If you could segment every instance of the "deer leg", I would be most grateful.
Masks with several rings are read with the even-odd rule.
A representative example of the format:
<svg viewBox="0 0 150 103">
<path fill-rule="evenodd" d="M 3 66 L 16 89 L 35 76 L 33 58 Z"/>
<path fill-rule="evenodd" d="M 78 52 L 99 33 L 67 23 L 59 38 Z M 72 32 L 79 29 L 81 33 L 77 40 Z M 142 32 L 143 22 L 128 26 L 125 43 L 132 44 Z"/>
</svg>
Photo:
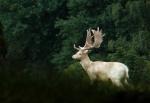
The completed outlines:
<svg viewBox="0 0 150 103">
<path fill-rule="evenodd" d="M 124 82 L 126 85 L 130 85 L 129 84 L 127 80 L 126 78 L 124 81 Z"/>
<path fill-rule="evenodd" d="M 123 87 L 123 84 L 119 81 L 121 80 L 114 79 L 112 80 L 111 80 L 113 84 L 117 86 L 118 87 Z"/>
</svg>

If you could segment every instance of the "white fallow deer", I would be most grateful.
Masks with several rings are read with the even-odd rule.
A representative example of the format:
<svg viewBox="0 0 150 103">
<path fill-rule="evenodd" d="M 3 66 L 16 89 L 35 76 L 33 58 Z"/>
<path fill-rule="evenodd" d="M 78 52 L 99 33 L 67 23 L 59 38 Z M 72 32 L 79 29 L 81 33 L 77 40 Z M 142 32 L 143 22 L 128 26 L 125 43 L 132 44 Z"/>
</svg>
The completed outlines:
<svg viewBox="0 0 150 103">
<path fill-rule="evenodd" d="M 90 49 L 95 48 L 99 48 L 103 40 L 103 36 L 102 31 L 101 29 L 100 31 L 98 27 L 97 30 L 92 29 L 88 29 L 87 31 L 87 35 L 86 40 L 84 47 L 78 46 L 80 47 L 76 47 L 74 43 L 74 48 L 78 50 L 78 52 L 72 56 L 73 59 L 80 60 L 80 63 L 88 75 L 91 81 L 92 82 L 96 80 L 107 81 L 111 81 L 112 83 L 113 84 L 119 87 L 123 87 L 125 85 L 123 84 L 128 84 L 127 79 L 129 78 L 128 73 L 128 68 L 125 64 L 118 62 L 113 62 L 95 61 L 91 61 L 88 55 L 89 48 Z"/>
</svg>

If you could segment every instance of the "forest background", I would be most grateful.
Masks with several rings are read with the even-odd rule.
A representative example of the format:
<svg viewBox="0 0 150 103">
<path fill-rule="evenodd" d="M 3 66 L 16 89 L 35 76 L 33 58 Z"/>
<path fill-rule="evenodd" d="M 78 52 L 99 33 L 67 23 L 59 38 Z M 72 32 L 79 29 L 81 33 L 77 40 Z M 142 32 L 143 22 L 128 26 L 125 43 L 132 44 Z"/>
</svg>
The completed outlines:
<svg viewBox="0 0 150 103">
<path fill-rule="evenodd" d="M 101 98 L 105 102 L 116 100 L 121 93 L 122 98 L 128 98 L 124 100 L 134 100 L 134 95 L 139 96 L 138 94 L 142 92 L 144 95 L 140 95 L 143 101 L 148 96 L 146 91 L 150 90 L 150 67 L 150 0 L 0 0 L 0 40 L 6 43 L 0 43 L 0 55 L 6 58 L 1 59 L 0 68 L 0 98 L 1 103 L 11 103 L 15 101 L 22 103 L 43 103 L 65 101 L 64 100 L 77 102 L 82 101 L 82 103 L 97 101 Z M 111 61 L 115 61 L 125 63 L 129 68 L 129 73 L 130 77 L 129 82 L 135 87 L 133 88 L 122 92 L 114 87 L 109 87 L 103 83 L 91 86 L 89 82 L 89 79 L 79 63 L 71 58 L 76 51 L 73 48 L 73 44 L 83 45 L 85 41 L 86 31 L 89 27 L 95 28 L 99 26 L 105 34 L 104 41 L 99 49 L 94 49 L 89 55 L 92 60 Z M 112 98 L 107 101 L 106 97 Z M 67 99 L 69 95 L 71 99 Z M 87 95 L 88 91 L 91 94 Z"/>
</svg>

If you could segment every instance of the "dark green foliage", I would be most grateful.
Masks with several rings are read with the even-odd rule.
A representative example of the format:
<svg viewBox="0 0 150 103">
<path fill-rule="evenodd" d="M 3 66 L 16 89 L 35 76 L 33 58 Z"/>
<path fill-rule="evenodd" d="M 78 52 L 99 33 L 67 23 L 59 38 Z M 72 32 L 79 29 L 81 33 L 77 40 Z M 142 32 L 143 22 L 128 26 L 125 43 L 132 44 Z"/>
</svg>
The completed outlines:
<svg viewBox="0 0 150 103">
<path fill-rule="evenodd" d="M 0 24 L 0 37 L 3 33 L 3 37 L 5 40 L 8 48 L 7 61 L 6 59 L 2 66 L 0 63 L 0 102 L 5 103 L 19 102 L 28 103 L 44 103 L 65 102 L 66 99 L 69 102 L 94 103 L 100 100 L 103 102 L 122 102 L 117 98 L 119 98 L 127 102 L 129 100 L 134 102 L 138 102 L 148 98 L 150 88 L 148 84 L 150 84 L 150 10 L 150 0 L 0 0 Z M 129 82 L 134 86 L 124 90 L 119 90 L 110 83 L 101 83 L 90 85 L 89 79 L 79 63 L 76 61 L 72 60 L 72 55 L 76 52 L 73 48 L 73 44 L 84 46 L 86 31 L 89 27 L 95 28 L 99 26 L 105 34 L 104 40 L 100 48 L 94 50 L 89 54 L 92 60 L 111 61 L 115 61 L 125 63 L 129 68 L 129 73 L 130 77 Z"/>
<path fill-rule="evenodd" d="M 0 65 L 3 65 L 6 58 L 7 51 L 7 47 L 6 42 L 4 36 L 3 30 L 3 26 L 0 21 Z"/>
<path fill-rule="evenodd" d="M 9 0 L 4 0 L 6 1 L 1 0 L 0 2 L 1 8 L 1 14 L 0 19 L 3 24 L 5 27 L 5 35 L 7 39 L 9 46 L 9 56 L 14 58 L 23 59 L 27 60 L 30 63 L 41 61 L 45 62 L 49 60 L 48 59 L 52 57 L 51 55 L 57 51 L 57 49 L 54 49 L 60 46 L 59 45 L 55 45 L 57 42 L 62 41 L 57 38 L 56 34 L 58 33 L 58 29 L 54 28 L 55 21 L 59 18 L 65 18 L 66 15 L 67 17 L 67 12 L 65 3 L 66 1 L 65 0 L 61 0 L 61 2 L 54 0 L 48 1 L 50 0 L 30 0 L 24 1 L 22 0 L 17 2 Z M 17 54 L 17 55 L 14 54 L 18 53 Z"/>
<path fill-rule="evenodd" d="M 69 10 L 70 16 L 67 20 L 58 20 L 56 24 L 56 27 L 60 28 L 60 32 L 59 35 L 63 37 L 65 41 L 62 41 L 62 48 L 59 54 L 56 55 L 54 59 L 56 63 L 60 63 L 60 65 L 64 64 L 68 65 L 68 60 L 71 61 L 72 50 L 73 48 L 73 44 L 76 43 L 80 45 L 84 45 L 84 39 L 86 35 L 86 32 L 85 32 L 88 27 L 95 27 L 100 26 L 106 34 L 104 38 L 104 42 L 102 44 L 101 49 L 97 50 L 95 54 L 97 55 L 94 56 L 98 57 L 97 54 L 101 54 L 102 55 L 99 55 L 102 60 L 111 61 L 115 61 L 122 62 L 128 65 L 130 70 L 130 74 L 133 81 L 146 83 L 150 81 L 148 78 L 145 82 L 144 77 L 145 79 L 145 75 L 144 73 L 149 71 L 149 68 L 145 62 L 150 60 L 149 54 L 150 48 L 149 39 L 150 41 L 150 34 L 149 27 L 145 21 L 148 17 L 150 15 L 145 15 L 144 11 L 146 13 L 149 7 L 150 6 L 146 6 L 145 2 L 140 0 L 132 1 L 122 1 L 124 0 L 118 1 L 109 1 L 111 2 L 101 0 L 99 1 L 95 0 L 93 1 L 83 0 L 85 1 L 75 0 L 70 0 L 67 6 L 68 6 Z M 93 9 L 89 8 L 93 6 Z M 93 51 L 93 57 L 95 51 Z M 139 74 L 142 72 L 144 74 Z M 64 59 L 67 58 L 69 59 Z"/>
</svg>

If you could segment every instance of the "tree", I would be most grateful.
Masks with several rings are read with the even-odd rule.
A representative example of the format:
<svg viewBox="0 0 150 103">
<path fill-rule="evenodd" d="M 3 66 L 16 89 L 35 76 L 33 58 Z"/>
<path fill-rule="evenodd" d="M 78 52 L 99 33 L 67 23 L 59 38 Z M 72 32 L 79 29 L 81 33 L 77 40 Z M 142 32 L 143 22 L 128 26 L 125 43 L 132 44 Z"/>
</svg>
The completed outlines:
<svg viewBox="0 0 150 103">
<path fill-rule="evenodd" d="M 92 1 L 84 0 L 83 1 L 77 0 L 70 0 L 67 5 L 69 9 L 69 15 L 70 15 L 68 19 L 61 19 L 56 22 L 56 27 L 60 29 L 59 36 L 63 38 L 64 40 L 62 43 L 62 47 L 59 53 L 54 56 L 56 58 L 53 60 L 55 63 L 59 63 L 61 65 L 66 66 L 71 63 L 72 63 L 71 59 L 73 59 L 71 57 L 73 53 L 73 45 L 74 43 L 81 44 L 79 45 L 84 44 L 84 41 L 80 41 L 86 36 L 86 32 L 83 32 L 90 27 L 95 27 L 100 26 L 106 34 L 104 38 L 104 42 L 99 50 L 100 51 L 93 51 L 93 56 L 95 57 L 96 56 L 107 61 L 118 61 L 123 62 L 129 65 L 130 71 L 130 73 L 132 80 L 142 80 L 136 82 L 142 82 L 143 79 L 136 78 L 140 75 L 140 78 L 144 78 L 145 76 L 145 72 L 141 75 L 139 74 L 140 72 L 141 71 L 148 71 L 149 68 L 146 66 L 147 64 L 144 59 L 149 62 L 149 49 L 150 51 L 149 43 L 150 37 L 148 36 L 150 33 L 148 24 L 150 23 L 146 20 L 149 20 L 149 15 L 144 15 L 146 14 L 142 11 L 148 11 L 149 7 L 145 5 L 144 1 L 138 0 L 134 1 L 128 0 L 127 1 L 123 0 L 115 1 L 117 0 L 105 1 L 101 0 L 97 1 L 97 0 Z M 141 64 L 139 63 L 143 63 L 141 66 L 145 68 L 139 68 Z M 134 62 L 130 59 L 128 58 L 133 58 Z M 94 55 L 94 52 L 98 54 Z M 139 73 L 138 73 L 134 71 L 138 71 Z M 103 55 L 99 54 L 104 54 L 104 57 Z"/>
<path fill-rule="evenodd" d="M 3 27 L 1 23 L 0 24 L 0 64 L 4 62 L 6 58 L 7 50 L 5 39 L 4 40 Z"/>
<path fill-rule="evenodd" d="M 26 60 L 26 62 L 31 63 L 31 64 L 35 62 L 49 62 L 49 60 L 56 51 L 60 44 L 57 43 L 61 41 L 57 36 L 57 33 L 60 31 L 54 27 L 55 21 L 59 18 L 64 18 L 67 16 L 66 1 L 67 0 L 63 0 L 59 2 L 57 1 L 59 0 L 28 0 L 26 1 L 22 0 L 18 2 L 18 0 L 0 0 L 1 10 L 0 20 L 4 26 L 5 28 L 6 39 L 7 39 L 9 45 L 9 49 L 8 53 L 9 57 L 16 59 Z"/>
</svg>

